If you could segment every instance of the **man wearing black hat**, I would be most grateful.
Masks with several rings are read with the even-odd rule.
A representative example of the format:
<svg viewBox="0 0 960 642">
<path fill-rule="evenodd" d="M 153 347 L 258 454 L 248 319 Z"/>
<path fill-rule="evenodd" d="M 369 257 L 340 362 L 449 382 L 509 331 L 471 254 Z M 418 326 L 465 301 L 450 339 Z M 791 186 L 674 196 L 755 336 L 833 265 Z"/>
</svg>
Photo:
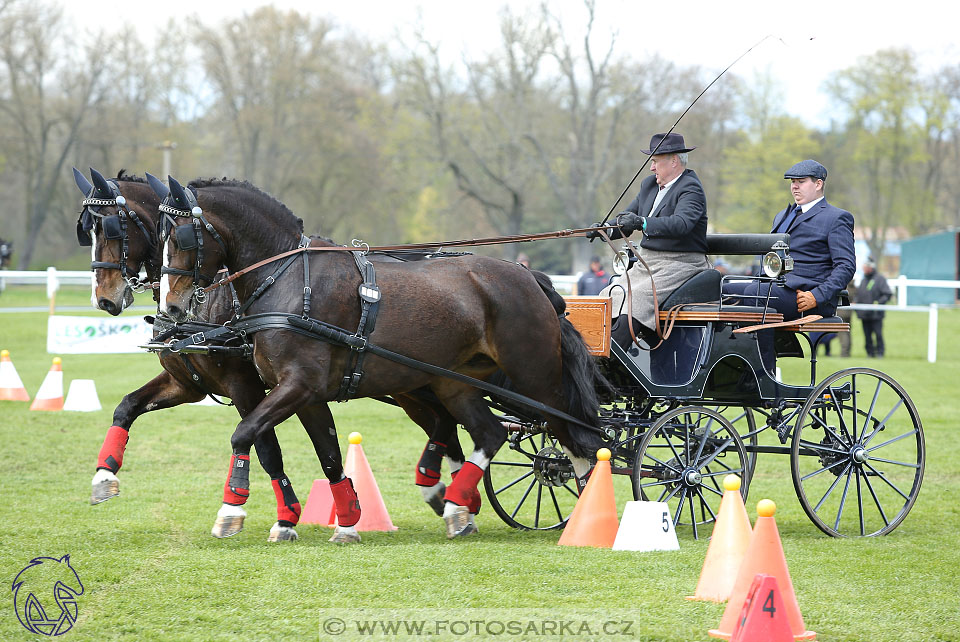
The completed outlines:
<svg viewBox="0 0 960 642">
<path fill-rule="evenodd" d="M 695 147 L 687 147 L 682 136 L 676 133 L 652 135 L 649 149 L 641 152 L 652 156 L 650 167 L 653 174 L 642 181 L 639 192 L 627 208 L 614 220 L 620 229 L 611 230 L 611 238 L 620 238 L 641 229 L 644 233 L 639 245 L 640 255 L 650 268 L 650 276 L 639 261 L 624 275 L 616 276 L 600 294 L 612 296 L 614 322 L 612 330 L 613 338 L 622 344 L 631 341 L 627 324 L 627 311 L 623 310 L 627 278 L 630 284 L 632 304 L 629 316 L 633 317 L 635 332 L 651 336 L 657 323 L 650 280 L 652 276 L 660 302 L 689 278 L 712 267 L 706 257 L 707 207 L 702 185 L 694 170 L 687 169 L 688 155 Z M 598 234 L 590 231 L 587 238 L 596 238 Z"/>
<path fill-rule="evenodd" d="M 809 314 L 817 314 L 827 317 L 835 314 L 839 294 L 853 277 L 856 267 L 853 230 L 854 224 L 853 216 L 848 212 L 829 204 L 824 197 L 824 186 L 827 175 L 826 167 L 814 160 L 805 160 L 793 165 L 783 176 L 789 180 L 794 203 L 775 215 L 771 233 L 790 233 L 789 252 L 794 261 L 794 270 L 785 274 L 785 286 L 773 285 L 770 304 L 788 320 Z M 769 283 L 730 283 L 724 286 L 724 294 L 766 295 Z"/>
</svg>

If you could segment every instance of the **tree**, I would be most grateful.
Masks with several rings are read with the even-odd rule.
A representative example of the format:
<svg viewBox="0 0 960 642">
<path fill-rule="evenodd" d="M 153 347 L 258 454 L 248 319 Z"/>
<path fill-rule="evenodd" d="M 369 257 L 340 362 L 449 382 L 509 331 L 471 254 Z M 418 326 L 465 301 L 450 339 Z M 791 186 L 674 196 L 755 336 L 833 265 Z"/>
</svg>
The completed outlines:
<svg viewBox="0 0 960 642">
<path fill-rule="evenodd" d="M 22 178 L 24 240 L 18 258 L 18 267 L 23 270 L 29 265 L 55 199 L 58 185 L 64 181 L 67 158 L 79 137 L 86 118 L 102 98 L 105 78 L 103 74 L 111 47 L 102 35 L 85 46 L 78 46 L 64 40 L 60 28 L 61 13 L 50 5 L 17 2 L 0 16 L 0 116 L 6 136 L 4 142 L 9 156 L 17 159 L 8 169 Z"/>
</svg>

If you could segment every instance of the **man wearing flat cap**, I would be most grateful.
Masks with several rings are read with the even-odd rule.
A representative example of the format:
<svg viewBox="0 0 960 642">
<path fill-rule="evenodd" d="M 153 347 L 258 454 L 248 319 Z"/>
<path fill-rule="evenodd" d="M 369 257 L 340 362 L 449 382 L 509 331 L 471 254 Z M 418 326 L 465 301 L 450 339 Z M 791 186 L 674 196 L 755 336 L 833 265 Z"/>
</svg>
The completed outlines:
<svg viewBox="0 0 960 642">
<path fill-rule="evenodd" d="M 808 314 L 818 314 L 824 317 L 834 316 L 839 294 L 851 280 L 856 270 L 856 259 L 853 234 L 854 220 L 850 213 L 828 203 L 824 197 L 824 186 L 827 176 L 826 167 L 814 160 L 804 160 L 794 165 L 784 173 L 784 178 L 790 181 L 790 190 L 795 202 L 774 216 L 772 233 L 790 233 L 789 252 L 794 261 L 794 270 L 785 274 L 785 287 L 773 285 L 770 305 L 784 316 L 784 320 L 792 320 Z M 746 284 L 731 284 L 725 286 L 724 293 L 757 294 L 765 295 L 769 284 L 753 282 Z"/>
<path fill-rule="evenodd" d="M 657 322 L 650 277 L 655 284 L 658 302 L 663 302 L 670 293 L 694 275 L 712 267 L 706 257 L 707 208 L 703 187 L 696 173 L 687 167 L 688 155 L 696 147 L 687 147 L 681 134 L 673 133 L 652 135 L 649 149 L 640 151 L 652 156 L 650 169 L 653 174 L 642 181 L 639 192 L 627 208 L 615 218 L 618 229 L 610 230 L 613 240 L 642 229 L 643 237 L 639 244 L 640 255 L 649 266 L 651 274 L 638 262 L 624 275 L 616 276 L 599 295 L 612 297 L 614 324 L 612 330 L 613 338 L 623 345 L 631 341 L 627 318 L 632 317 L 636 334 L 652 339 Z M 627 278 L 631 289 L 632 309 L 624 310 Z M 594 232 L 589 232 L 588 238 L 599 236 Z"/>
</svg>

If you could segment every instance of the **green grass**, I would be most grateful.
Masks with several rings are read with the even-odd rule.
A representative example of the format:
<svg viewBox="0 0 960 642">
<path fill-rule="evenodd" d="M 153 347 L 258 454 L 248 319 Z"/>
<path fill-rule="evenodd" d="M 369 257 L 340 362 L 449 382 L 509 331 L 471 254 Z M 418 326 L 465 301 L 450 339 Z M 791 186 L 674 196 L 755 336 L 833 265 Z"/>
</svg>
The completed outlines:
<svg viewBox="0 0 960 642">
<path fill-rule="evenodd" d="M 233 539 L 217 540 L 208 535 L 221 499 L 229 455 L 229 438 L 238 418 L 231 408 L 187 407 L 147 414 L 134 423 L 120 476 L 122 496 L 95 507 L 87 503 L 96 456 L 118 401 L 160 371 L 153 355 L 64 355 L 64 379 L 94 378 L 104 410 L 92 413 L 31 413 L 25 404 L 0 402 L 0 431 L 4 451 L 0 482 L 0 575 L 10 582 L 32 557 L 69 555 L 86 589 L 79 603 L 80 617 L 68 640 L 272 640 L 317 639 L 319 609 L 394 608 L 444 609 L 454 619 L 465 608 L 534 608 L 560 618 L 575 611 L 634 621 L 633 640 L 708 640 L 707 630 L 718 625 L 725 605 L 685 601 L 696 585 L 708 544 L 681 533 L 681 551 L 648 553 L 556 547 L 559 532 L 521 532 L 506 527 L 487 506 L 480 514 L 481 535 L 462 541 L 446 541 L 440 520 L 422 503 L 411 474 L 424 444 L 422 433 L 394 408 L 364 400 L 333 406 L 344 450 L 349 431 L 363 432 L 363 446 L 398 532 L 363 534 L 363 544 L 344 548 L 326 543 L 331 529 L 302 525 L 298 543 L 267 544 L 266 533 L 275 519 L 274 497 L 266 475 L 253 471 L 246 529 Z M 852 358 L 822 359 L 819 379 L 832 370 L 858 365 L 877 366 L 902 383 L 920 410 L 928 449 L 926 476 L 917 504 L 904 523 L 888 537 L 838 540 L 826 537 L 807 520 L 793 492 L 787 457 L 761 454 L 747 509 L 754 519 L 756 501 L 767 496 L 778 503 L 777 521 L 797 596 L 808 629 L 825 641 L 960 640 L 957 530 L 960 525 L 960 440 L 957 435 L 960 311 L 941 311 L 938 364 L 926 363 L 926 315 L 892 312 L 886 317 L 887 359 L 866 360 L 860 328 L 855 321 Z M 45 313 L 0 314 L 0 348 L 9 349 L 27 389 L 35 395 L 53 357 L 45 352 Z M 305 433 L 294 420 L 278 426 L 287 471 L 305 504 L 312 480 L 323 476 Z M 15 619 L 12 593 L 7 593 L 0 619 L 0 640 L 34 639 Z M 0 296 L 0 305 L 46 305 L 42 290 L 10 288 Z M 787 381 L 800 382 L 808 375 L 806 361 L 781 361 Z M 83 305 L 89 290 L 61 294 L 58 303 Z M 619 504 L 630 498 L 626 480 L 616 479 Z"/>
</svg>

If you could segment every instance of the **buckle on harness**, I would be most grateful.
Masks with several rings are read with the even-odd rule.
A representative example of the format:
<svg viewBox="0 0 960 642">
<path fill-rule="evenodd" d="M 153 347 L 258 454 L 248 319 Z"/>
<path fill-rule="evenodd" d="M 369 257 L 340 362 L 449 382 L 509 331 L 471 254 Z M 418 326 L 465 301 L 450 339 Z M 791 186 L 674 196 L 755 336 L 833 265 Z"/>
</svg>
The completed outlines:
<svg viewBox="0 0 960 642">
<path fill-rule="evenodd" d="M 203 332 L 198 332 L 190 335 L 190 340 L 192 344 L 196 344 L 205 343 L 205 337 Z"/>
</svg>

